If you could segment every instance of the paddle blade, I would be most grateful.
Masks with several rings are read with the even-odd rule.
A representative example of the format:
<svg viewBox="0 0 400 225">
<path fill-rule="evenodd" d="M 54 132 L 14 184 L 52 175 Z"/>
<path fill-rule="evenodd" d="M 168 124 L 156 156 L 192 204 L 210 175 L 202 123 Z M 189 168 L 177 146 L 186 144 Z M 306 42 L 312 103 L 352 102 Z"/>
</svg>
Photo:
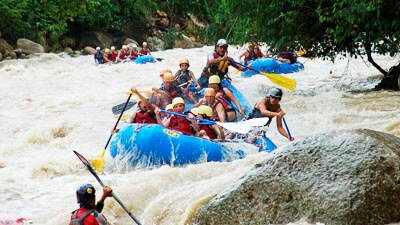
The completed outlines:
<svg viewBox="0 0 400 225">
<path fill-rule="evenodd" d="M 113 107 L 112 106 L 112 111 L 114 115 L 118 115 L 121 114 L 122 110 L 123 110 L 126 103 L 122 103 L 122 104 L 117 105 Z M 128 102 L 128 103 L 125 110 L 128 110 L 133 107 L 136 103 L 137 102 Z"/>
<path fill-rule="evenodd" d="M 254 127 L 259 126 L 265 126 L 269 120 L 269 118 L 267 117 L 263 117 L 259 118 L 255 118 L 251 119 L 238 122 L 238 124 L 246 126 Z"/>
<path fill-rule="evenodd" d="M 122 115 L 121 120 L 126 120 L 130 119 L 130 115 Z M 119 117 L 119 115 L 114 115 L 114 116 L 117 120 Z"/>
<path fill-rule="evenodd" d="M 95 159 L 91 160 L 91 164 L 93 167 L 97 172 L 101 172 L 102 171 L 104 167 L 105 155 L 106 149 L 104 149 Z"/>
<path fill-rule="evenodd" d="M 291 91 L 294 91 L 296 87 L 297 83 L 295 80 L 288 78 L 279 74 L 266 73 L 261 71 L 259 73 L 265 76 L 271 80 L 271 82 L 277 85 L 287 89 Z"/>
<path fill-rule="evenodd" d="M 228 122 L 216 122 L 217 125 L 219 125 L 224 128 L 231 131 L 243 134 L 247 134 L 251 129 L 251 127 L 246 125 L 238 124 L 240 123 Z"/>
</svg>

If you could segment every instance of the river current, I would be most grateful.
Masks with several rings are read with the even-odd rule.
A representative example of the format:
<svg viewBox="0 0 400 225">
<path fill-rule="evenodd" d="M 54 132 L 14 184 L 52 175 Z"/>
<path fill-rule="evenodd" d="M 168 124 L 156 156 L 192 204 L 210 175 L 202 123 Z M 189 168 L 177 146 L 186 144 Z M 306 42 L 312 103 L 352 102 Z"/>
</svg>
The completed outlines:
<svg viewBox="0 0 400 225">
<path fill-rule="evenodd" d="M 125 93 L 132 86 L 145 90 L 162 83 L 158 73 L 163 68 L 178 69 L 178 59 L 185 57 L 190 60 L 190 68 L 198 78 L 205 63 L 206 55 L 213 50 L 210 46 L 196 49 L 176 49 L 153 53 L 155 57 L 166 59 L 158 63 L 141 65 L 129 63 L 95 66 L 93 56 L 81 56 L 74 58 L 64 54 L 43 54 L 23 60 L 0 61 L 0 215 L 30 218 L 36 224 L 50 225 L 68 223 L 70 214 L 77 207 L 75 189 L 83 183 L 92 183 L 100 194 L 102 188 L 71 151 L 76 150 L 89 159 L 94 158 L 103 148 L 116 120 L 111 111 L 112 106 L 125 102 L 127 97 Z M 299 58 L 306 68 L 302 72 L 284 75 L 297 81 L 297 88 L 293 93 L 285 90 L 281 105 L 286 114 L 286 120 L 292 134 L 296 140 L 319 133 L 344 129 L 367 128 L 400 136 L 400 92 L 384 91 L 371 91 L 381 78 L 378 71 L 364 57 L 352 58 L 340 56 L 334 62 L 317 59 Z M 105 183 L 113 188 L 114 192 L 143 224 L 186 224 L 200 206 L 236 181 L 268 153 L 256 153 L 232 162 L 216 162 L 177 167 L 164 166 L 156 169 L 132 169 L 116 166 L 107 151 L 105 172 L 99 175 Z M 269 79 L 261 75 L 245 78 L 236 73 L 230 72 L 233 83 L 244 95 L 252 105 L 267 94 L 267 90 L 273 86 Z M 106 200 L 104 214 L 113 225 L 134 224 L 120 206 L 111 198 Z M 267 134 L 279 147 L 289 143 L 276 130 L 274 120 Z M 378 56 L 374 58 L 385 70 L 398 63 L 400 57 Z M 244 48 L 230 47 L 230 55 L 236 59 Z M 292 221 L 296 224 L 305 224 L 301 221 Z"/>
</svg>

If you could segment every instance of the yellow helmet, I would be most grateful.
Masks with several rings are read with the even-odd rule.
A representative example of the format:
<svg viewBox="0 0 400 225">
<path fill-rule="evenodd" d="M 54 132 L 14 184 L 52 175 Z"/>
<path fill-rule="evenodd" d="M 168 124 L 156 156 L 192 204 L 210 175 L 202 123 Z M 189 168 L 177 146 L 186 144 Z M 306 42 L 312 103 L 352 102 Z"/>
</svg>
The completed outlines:
<svg viewBox="0 0 400 225">
<path fill-rule="evenodd" d="M 175 105 L 180 104 L 185 104 L 184 99 L 180 97 L 177 97 L 173 99 L 172 102 L 172 107 L 175 107 Z"/>
<path fill-rule="evenodd" d="M 165 82 L 173 82 L 174 80 L 174 75 L 172 73 L 168 72 L 166 73 L 164 73 L 163 80 Z"/>
<path fill-rule="evenodd" d="M 195 115 L 198 115 L 199 113 L 199 109 L 196 107 L 193 108 L 189 111 Z"/>
<path fill-rule="evenodd" d="M 165 109 L 166 111 L 170 110 L 174 109 L 173 108 L 172 104 L 168 104 Z"/>
<path fill-rule="evenodd" d="M 219 76 L 217 75 L 212 75 L 214 76 L 210 76 L 209 79 L 209 84 L 220 84 L 221 81 Z"/>
<path fill-rule="evenodd" d="M 206 88 L 204 92 L 204 96 L 207 97 L 215 97 L 216 93 L 214 89 L 212 88 Z"/>
<path fill-rule="evenodd" d="M 111 52 L 110 51 L 107 47 L 105 50 L 105 53 Z"/>
<path fill-rule="evenodd" d="M 198 108 L 198 114 L 204 114 L 208 117 L 211 117 L 213 113 L 212 110 L 212 108 L 206 105 L 200 105 Z"/>
<path fill-rule="evenodd" d="M 181 66 L 181 64 L 188 64 L 186 65 L 190 66 L 189 61 L 186 57 L 185 59 L 183 59 L 179 60 L 179 66 Z"/>
<path fill-rule="evenodd" d="M 173 72 L 169 69 L 164 69 L 160 71 L 160 77 L 163 77 L 165 73 L 171 73 Z"/>
</svg>

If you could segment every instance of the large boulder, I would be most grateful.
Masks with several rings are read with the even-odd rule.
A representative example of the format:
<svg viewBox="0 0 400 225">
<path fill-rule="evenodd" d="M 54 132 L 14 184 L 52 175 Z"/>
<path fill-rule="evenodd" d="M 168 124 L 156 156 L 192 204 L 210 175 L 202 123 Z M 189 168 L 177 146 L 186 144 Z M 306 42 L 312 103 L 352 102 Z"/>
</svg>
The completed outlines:
<svg viewBox="0 0 400 225">
<path fill-rule="evenodd" d="M 136 44 L 138 46 L 139 46 L 138 42 L 130 38 L 125 38 L 123 42 L 123 45 Z"/>
<path fill-rule="evenodd" d="M 193 40 L 192 42 L 191 38 L 187 37 L 186 35 L 182 35 L 180 39 L 175 40 L 174 44 L 174 48 L 184 48 L 182 49 L 192 48 L 194 47 Z"/>
<path fill-rule="evenodd" d="M 267 156 L 265 160 L 256 166 L 236 183 L 200 209 L 192 222 L 199 225 L 206 224 L 220 225 L 225 224 L 279 224 L 292 222 L 304 218 L 309 221 L 335 225 L 381 225 L 400 221 L 400 138 L 384 133 L 363 129 L 347 131 L 338 131 L 309 137 L 286 146 Z"/>
<path fill-rule="evenodd" d="M 93 48 L 89 46 L 88 46 L 84 48 L 82 52 L 83 55 L 92 55 L 96 53 L 96 50 Z"/>
<path fill-rule="evenodd" d="M 155 36 L 151 37 L 149 37 L 147 41 L 150 49 L 153 51 L 161 51 L 165 49 L 165 42 L 161 39 Z"/>
<path fill-rule="evenodd" d="M 12 51 L 13 49 L 14 48 L 10 45 L 8 43 L 5 39 L 1 38 L 0 39 L 0 53 L 5 54 L 7 50 L 8 51 Z"/>
<path fill-rule="evenodd" d="M 97 47 L 98 46 L 102 48 L 109 48 L 112 44 L 113 36 L 110 34 L 103 32 L 91 31 L 93 32 L 87 32 L 83 33 L 79 41 L 79 47 L 82 48 L 86 47 L 87 46 Z"/>
<path fill-rule="evenodd" d="M 17 48 L 21 49 L 23 53 L 27 54 L 44 53 L 45 51 L 44 47 L 41 45 L 30 40 L 26 39 L 18 39 L 17 42 Z"/>
</svg>

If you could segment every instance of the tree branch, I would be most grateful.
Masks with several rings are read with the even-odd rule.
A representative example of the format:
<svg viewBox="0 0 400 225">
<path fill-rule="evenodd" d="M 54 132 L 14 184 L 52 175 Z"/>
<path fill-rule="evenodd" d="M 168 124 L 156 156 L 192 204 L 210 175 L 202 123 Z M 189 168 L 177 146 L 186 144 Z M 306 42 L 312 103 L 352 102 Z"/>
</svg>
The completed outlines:
<svg viewBox="0 0 400 225">
<path fill-rule="evenodd" d="M 372 57 L 371 45 L 368 41 L 365 46 L 367 54 L 368 60 L 375 68 L 385 76 L 389 73 L 386 71 L 375 62 Z"/>
</svg>

